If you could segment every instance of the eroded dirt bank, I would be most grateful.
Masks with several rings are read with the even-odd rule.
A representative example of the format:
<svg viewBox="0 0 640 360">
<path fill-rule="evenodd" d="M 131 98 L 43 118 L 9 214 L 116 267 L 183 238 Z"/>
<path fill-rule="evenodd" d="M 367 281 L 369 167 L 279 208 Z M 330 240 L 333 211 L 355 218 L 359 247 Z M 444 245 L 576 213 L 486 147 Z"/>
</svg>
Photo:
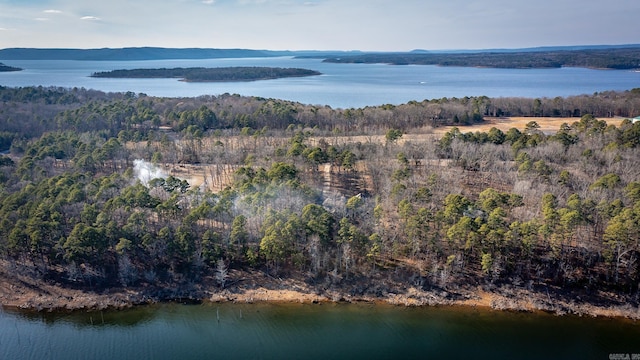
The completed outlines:
<svg viewBox="0 0 640 360">
<path fill-rule="evenodd" d="M 332 302 L 375 302 L 404 306 L 470 306 L 512 311 L 547 312 L 559 315 L 572 314 L 588 316 L 618 317 L 640 320 L 640 308 L 631 300 L 615 294 L 598 292 L 587 294 L 566 293 L 560 289 L 534 285 L 531 289 L 509 285 L 498 286 L 486 284 L 445 289 L 410 286 L 386 278 L 344 279 L 337 284 L 319 283 L 315 284 L 306 279 L 278 278 L 259 271 L 248 272 L 232 271 L 225 288 L 221 288 L 214 278 L 205 278 L 197 284 L 188 284 L 100 289 L 72 288 L 22 275 L 10 274 L 4 266 L 0 271 L 0 302 L 2 306 L 34 311 L 67 311 L 113 309 L 121 309 L 144 304 L 169 301 L 184 302 L 298 302 L 309 303 Z"/>
</svg>

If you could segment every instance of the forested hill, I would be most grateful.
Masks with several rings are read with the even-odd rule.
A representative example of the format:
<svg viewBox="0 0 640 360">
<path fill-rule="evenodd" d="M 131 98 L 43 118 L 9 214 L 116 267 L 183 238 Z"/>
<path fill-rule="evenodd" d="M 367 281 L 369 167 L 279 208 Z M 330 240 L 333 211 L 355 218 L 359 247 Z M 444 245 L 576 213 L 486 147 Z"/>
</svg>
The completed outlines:
<svg viewBox="0 0 640 360">
<path fill-rule="evenodd" d="M 605 69 L 640 69 L 640 45 L 633 48 L 591 49 L 567 51 L 563 50 L 553 51 L 492 52 L 462 53 L 426 53 L 422 52 L 402 53 L 386 53 L 368 54 L 327 58 L 324 62 L 341 63 L 384 63 L 396 65 L 405 65 L 409 64 L 422 65 L 459 66 L 502 68 L 557 68 L 566 66 Z"/>
<path fill-rule="evenodd" d="M 10 66 L 8 66 L 2 63 L 0 63 L 0 72 L 6 72 L 17 71 L 21 71 L 22 69 Z"/>
</svg>

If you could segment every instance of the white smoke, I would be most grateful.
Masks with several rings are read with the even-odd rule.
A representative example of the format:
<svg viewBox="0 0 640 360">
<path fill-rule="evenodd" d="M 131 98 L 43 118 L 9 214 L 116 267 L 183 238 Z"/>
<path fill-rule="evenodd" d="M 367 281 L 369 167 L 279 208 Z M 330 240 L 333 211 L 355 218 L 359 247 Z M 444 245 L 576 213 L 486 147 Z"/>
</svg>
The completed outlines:
<svg viewBox="0 0 640 360">
<path fill-rule="evenodd" d="M 141 159 L 137 159 L 133 161 L 134 165 L 134 174 L 136 177 L 143 185 L 148 186 L 149 181 L 156 178 L 165 178 L 169 175 L 167 173 L 153 164 L 147 161 Z"/>
</svg>

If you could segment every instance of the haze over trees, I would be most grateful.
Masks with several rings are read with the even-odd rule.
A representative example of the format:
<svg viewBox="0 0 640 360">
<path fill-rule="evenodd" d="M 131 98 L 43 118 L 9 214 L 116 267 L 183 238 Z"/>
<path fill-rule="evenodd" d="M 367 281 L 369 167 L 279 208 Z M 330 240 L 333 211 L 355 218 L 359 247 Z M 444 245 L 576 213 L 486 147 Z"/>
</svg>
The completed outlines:
<svg viewBox="0 0 640 360">
<path fill-rule="evenodd" d="M 352 109 L 334 109 L 279 100 L 225 94 L 185 99 L 156 98 L 134 93 L 108 94 L 85 89 L 33 88 L 0 88 L 0 144 L 5 152 L 0 159 L 0 253 L 7 259 L 30 269 L 37 276 L 70 285 L 133 286 L 197 282 L 210 275 L 224 288 L 230 269 L 260 269 L 279 276 L 302 274 L 311 283 L 329 287 L 356 281 L 356 293 L 380 293 L 380 277 L 426 288 L 450 289 L 488 283 L 535 289 L 554 287 L 591 294 L 604 290 L 614 292 L 637 304 L 640 248 L 640 123 L 624 121 L 620 127 L 610 126 L 597 117 L 632 116 L 640 109 L 639 89 L 554 99 L 465 97 Z M 464 125 L 482 122 L 486 116 L 574 116 L 552 134 L 542 133 L 534 120 L 523 129 L 464 132 Z M 180 170 L 203 179 L 201 188 L 167 172 Z M 459 125 L 440 137 L 429 134 L 429 130 L 442 125 Z M 423 134 L 418 139 L 407 140 L 409 134 Z"/>
</svg>

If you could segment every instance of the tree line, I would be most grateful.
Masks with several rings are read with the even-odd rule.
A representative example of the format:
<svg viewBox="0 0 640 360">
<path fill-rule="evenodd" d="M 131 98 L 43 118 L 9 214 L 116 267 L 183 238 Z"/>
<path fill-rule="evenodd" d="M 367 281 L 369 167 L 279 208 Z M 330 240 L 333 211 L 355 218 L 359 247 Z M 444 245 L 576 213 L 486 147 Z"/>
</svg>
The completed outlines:
<svg viewBox="0 0 640 360">
<path fill-rule="evenodd" d="M 105 93 L 93 90 L 36 87 L 14 88 L 0 87 L 1 116 L 0 131 L 4 137 L 31 138 L 48 131 L 101 131 L 107 136 L 122 135 L 122 139 L 146 139 L 161 127 L 198 136 L 211 130 L 274 129 L 285 129 L 291 125 L 312 128 L 325 132 L 348 134 L 383 132 L 390 128 L 408 131 L 451 125 L 463 126 L 481 122 L 487 117 L 529 116 L 578 117 L 588 114 L 598 117 L 635 117 L 640 110 L 640 89 L 617 92 L 609 91 L 588 95 L 548 98 L 519 98 L 515 97 L 491 98 L 485 96 L 454 98 L 430 99 L 397 105 L 388 104 L 361 108 L 334 109 L 328 106 L 307 105 L 289 101 L 226 94 L 193 98 L 157 98 L 135 93 Z"/>
</svg>

